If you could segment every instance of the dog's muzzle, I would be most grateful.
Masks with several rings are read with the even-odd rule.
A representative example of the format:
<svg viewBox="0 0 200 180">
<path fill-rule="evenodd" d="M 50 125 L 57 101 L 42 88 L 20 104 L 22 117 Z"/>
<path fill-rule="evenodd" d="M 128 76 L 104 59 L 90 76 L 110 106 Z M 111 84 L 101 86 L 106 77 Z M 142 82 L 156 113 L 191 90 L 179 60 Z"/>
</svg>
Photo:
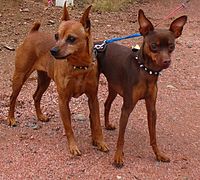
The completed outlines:
<svg viewBox="0 0 200 180">
<path fill-rule="evenodd" d="M 59 54 L 60 50 L 58 47 L 53 47 L 50 51 L 51 55 L 52 55 L 57 59 L 65 59 L 70 55 L 72 54 L 68 54 L 64 56 L 62 56 Z"/>
<path fill-rule="evenodd" d="M 58 55 L 59 49 L 58 47 L 53 47 L 50 51 L 53 56 L 56 57 Z"/>
</svg>

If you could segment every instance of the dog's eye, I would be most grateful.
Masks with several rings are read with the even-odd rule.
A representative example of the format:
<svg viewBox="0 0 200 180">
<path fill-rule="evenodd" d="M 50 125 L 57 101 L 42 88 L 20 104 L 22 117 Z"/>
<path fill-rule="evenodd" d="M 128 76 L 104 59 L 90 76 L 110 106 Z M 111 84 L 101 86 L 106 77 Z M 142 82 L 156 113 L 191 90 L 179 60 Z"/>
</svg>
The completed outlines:
<svg viewBox="0 0 200 180">
<path fill-rule="evenodd" d="M 157 44 L 156 43 L 152 43 L 150 47 L 153 52 L 157 52 L 158 48 Z"/>
<path fill-rule="evenodd" d="M 56 33 L 55 36 L 55 40 L 58 41 L 59 37 L 58 33 Z"/>
<path fill-rule="evenodd" d="M 175 48 L 175 45 L 173 44 L 169 44 L 168 48 L 171 53 Z"/>
<path fill-rule="evenodd" d="M 76 39 L 76 37 L 72 36 L 68 36 L 68 39 L 67 37 L 66 42 L 70 43 L 74 43 Z"/>
</svg>

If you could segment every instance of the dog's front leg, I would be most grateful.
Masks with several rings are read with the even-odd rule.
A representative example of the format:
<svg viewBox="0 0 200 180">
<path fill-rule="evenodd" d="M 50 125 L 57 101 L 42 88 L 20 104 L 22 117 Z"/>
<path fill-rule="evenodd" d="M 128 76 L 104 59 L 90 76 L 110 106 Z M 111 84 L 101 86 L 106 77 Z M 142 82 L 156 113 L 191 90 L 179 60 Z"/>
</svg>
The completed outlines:
<svg viewBox="0 0 200 180">
<path fill-rule="evenodd" d="M 87 93 L 88 98 L 88 102 L 90 111 L 90 124 L 92 136 L 92 141 L 93 145 L 98 147 L 98 149 L 104 152 L 108 152 L 109 150 L 107 145 L 104 141 L 100 120 L 99 109 L 99 103 L 97 97 L 97 92 L 93 93 Z"/>
<path fill-rule="evenodd" d="M 121 168 L 124 164 L 123 158 L 124 154 L 123 152 L 124 140 L 125 130 L 127 125 L 128 119 L 136 103 L 134 102 L 130 102 L 130 100 L 128 100 L 128 102 L 124 100 L 123 106 L 122 107 L 120 121 L 119 128 L 119 132 L 117 144 L 117 149 L 114 156 L 114 164 L 117 168 Z"/>
<path fill-rule="evenodd" d="M 157 117 L 155 105 L 156 105 L 157 89 L 157 88 L 155 85 L 152 89 L 151 87 L 151 92 L 150 92 L 148 97 L 146 98 L 145 99 L 146 106 L 147 112 L 148 124 L 150 139 L 150 145 L 151 145 L 156 156 L 157 161 L 168 162 L 170 161 L 170 159 L 160 152 L 157 145 L 156 136 L 156 121 Z"/>
<path fill-rule="evenodd" d="M 71 154 L 76 155 L 81 155 L 81 152 L 79 150 L 75 140 L 74 135 L 71 124 L 71 118 L 69 106 L 69 97 L 68 99 L 66 95 L 63 95 L 63 91 L 57 93 L 59 93 L 59 107 L 61 118 L 63 122 L 65 130 L 66 136 L 67 136 L 69 149 Z"/>
</svg>

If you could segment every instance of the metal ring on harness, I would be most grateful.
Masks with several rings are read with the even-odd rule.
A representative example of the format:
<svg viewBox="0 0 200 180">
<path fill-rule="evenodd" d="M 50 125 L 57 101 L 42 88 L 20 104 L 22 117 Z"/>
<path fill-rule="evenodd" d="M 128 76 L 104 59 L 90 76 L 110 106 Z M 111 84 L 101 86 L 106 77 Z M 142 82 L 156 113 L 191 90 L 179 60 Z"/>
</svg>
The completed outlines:
<svg viewBox="0 0 200 180">
<path fill-rule="evenodd" d="M 104 40 L 102 44 L 98 44 L 94 45 L 94 50 L 99 52 L 103 52 L 105 49 L 107 42 L 106 44 L 106 40 Z"/>
<path fill-rule="evenodd" d="M 94 47 L 94 49 L 99 50 L 103 49 L 106 44 L 106 40 L 104 40 L 102 44 L 96 44 Z"/>
</svg>

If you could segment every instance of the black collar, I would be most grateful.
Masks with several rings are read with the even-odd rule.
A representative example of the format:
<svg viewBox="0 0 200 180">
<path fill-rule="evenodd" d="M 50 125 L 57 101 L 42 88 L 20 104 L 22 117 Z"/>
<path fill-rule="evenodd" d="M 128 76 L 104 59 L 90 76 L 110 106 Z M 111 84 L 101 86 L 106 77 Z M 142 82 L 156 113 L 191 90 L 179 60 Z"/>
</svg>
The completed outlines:
<svg viewBox="0 0 200 180">
<path fill-rule="evenodd" d="M 73 65 L 73 69 L 76 70 L 87 70 L 89 66 L 77 66 Z"/>
<path fill-rule="evenodd" d="M 156 71 L 152 70 L 147 67 L 141 62 L 140 62 L 139 58 L 139 54 L 140 50 L 132 48 L 134 49 L 131 50 L 137 54 L 134 56 L 134 58 L 137 62 L 140 68 L 147 72 L 149 75 L 153 75 L 157 76 L 161 75 L 161 71 Z"/>
<path fill-rule="evenodd" d="M 91 64 L 87 66 L 78 66 L 72 65 L 73 69 L 76 70 L 88 70 L 89 67 L 92 63 L 93 65 L 96 60 L 95 50 L 94 49 L 93 53 L 92 57 L 93 55 L 93 60 Z"/>
</svg>

